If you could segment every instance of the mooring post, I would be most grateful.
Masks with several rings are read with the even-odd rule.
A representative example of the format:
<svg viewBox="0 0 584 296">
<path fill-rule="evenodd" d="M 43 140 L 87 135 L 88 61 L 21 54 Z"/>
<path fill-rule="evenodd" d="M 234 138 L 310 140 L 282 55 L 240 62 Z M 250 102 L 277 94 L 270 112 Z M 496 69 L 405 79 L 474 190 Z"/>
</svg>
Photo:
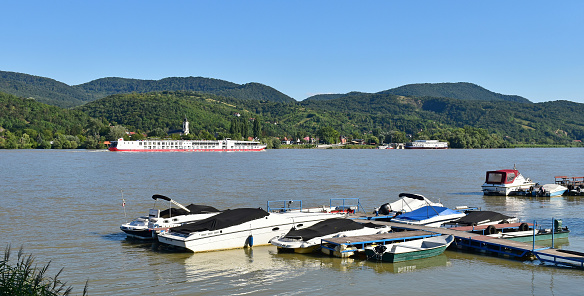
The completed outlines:
<svg viewBox="0 0 584 296">
<path fill-rule="evenodd" d="M 554 247 L 554 241 L 555 225 L 555 220 L 553 216 L 552 218 L 552 228 L 551 226 L 552 234 L 552 250 Z"/>
<path fill-rule="evenodd" d="M 536 220 L 534 220 L 533 227 L 533 237 L 532 252 L 533 252 L 535 248 L 535 230 Z"/>
</svg>

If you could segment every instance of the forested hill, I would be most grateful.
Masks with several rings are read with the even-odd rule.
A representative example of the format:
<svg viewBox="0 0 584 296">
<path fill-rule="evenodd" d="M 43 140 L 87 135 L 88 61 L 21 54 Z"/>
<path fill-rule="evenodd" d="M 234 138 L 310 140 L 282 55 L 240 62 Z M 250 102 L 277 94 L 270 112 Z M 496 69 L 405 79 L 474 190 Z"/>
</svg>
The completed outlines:
<svg viewBox="0 0 584 296">
<path fill-rule="evenodd" d="M 135 92 L 140 93 L 167 91 L 194 91 L 213 94 L 245 100 L 251 99 L 256 100 L 263 100 L 277 102 L 295 102 L 294 99 L 278 91 L 271 87 L 258 83 L 249 83 L 241 85 L 226 81 L 217 79 L 198 77 L 173 77 L 156 80 L 147 80 L 131 79 L 110 77 L 94 80 L 90 82 L 75 86 L 93 95 L 95 99 L 105 97 L 112 94 L 129 93 Z"/>
<path fill-rule="evenodd" d="M 246 100 L 263 100 L 277 102 L 296 102 L 292 98 L 268 86 L 258 83 L 237 84 L 223 80 L 199 77 L 174 77 L 157 80 L 145 80 L 121 78 L 103 78 L 79 85 L 73 86 L 48 78 L 13 72 L 0 71 L 0 92 L 7 93 L 26 98 L 33 98 L 39 102 L 64 108 L 68 108 L 76 106 L 114 94 L 127 93 L 144 93 L 158 91 L 195 91 Z"/>
<path fill-rule="evenodd" d="M 34 98 L 36 101 L 63 108 L 67 108 L 83 104 L 91 100 L 92 96 L 81 89 L 76 88 L 55 80 L 48 78 L 13 72 L 0 71 L 0 91 L 6 93 L 12 94 L 19 97 L 28 98 Z"/>
<path fill-rule="evenodd" d="M 462 82 L 457 83 L 434 83 L 412 84 L 406 85 L 391 89 L 379 92 L 377 94 L 389 94 L 410 97 L 423 97 L 450 98 L 464 100 L 495 101 L 505 101 L 514 102 L 531 103 L 528 99 L 514 95 L 505 95 L 493 92 L 475 84 Z M 335 99 L 343 97 L 354 97 L 359 94 L 365 95 L 366 93 L 351 92 L 346 94 L 328 94 L 316 95 L 308 98 L 303 101 L 324 100 Z"/>
</svg>

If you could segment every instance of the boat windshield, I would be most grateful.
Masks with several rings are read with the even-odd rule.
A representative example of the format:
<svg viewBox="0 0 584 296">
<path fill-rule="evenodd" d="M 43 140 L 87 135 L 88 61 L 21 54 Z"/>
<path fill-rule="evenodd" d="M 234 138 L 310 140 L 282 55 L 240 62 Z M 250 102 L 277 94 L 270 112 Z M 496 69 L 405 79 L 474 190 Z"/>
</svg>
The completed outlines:
<svg viewBox="0 0 584 296">
<path fill-rule="evenodd" d="M 487 183 L 502 183 L 505 175 L 505 173 L 499 172 L 490 172 L 487 176 Z"/>
</svg>

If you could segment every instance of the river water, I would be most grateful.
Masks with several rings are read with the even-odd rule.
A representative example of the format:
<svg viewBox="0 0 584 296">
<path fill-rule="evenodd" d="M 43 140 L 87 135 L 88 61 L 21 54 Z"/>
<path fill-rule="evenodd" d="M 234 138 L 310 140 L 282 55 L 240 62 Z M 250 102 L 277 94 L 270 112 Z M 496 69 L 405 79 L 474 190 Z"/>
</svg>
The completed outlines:
<svg viewBox="0 0 584 296">
<path fill-rule="evenodd" d="M 156 244 L 128 240 L 119 229 L 121 223 L 146 214 L 154 204 L 152 194 L 166 195 L 184 204 L 195 203 L 212 205 L 220 209 L 243 207 L 265 207 L 268 200 L 303 200 L 303 206 L 329 205 L 329 198 L 358 198 L 368 213 L 383 203 L 397 200 L 400 192 L 418 193 L 451 207 L 462 205 L 475 206 L 551 226 L 552 217 L 561 219 L 572 231 L 569 239 L 556 242 L 557 247 L 584 252 L 584 197 L 535 198 L 517 197 L 485 197 L 479 192 L 487 170 L 510 168 L 515 164 L 523 175 L 541 183 L 552 183 L 557 175 L 584 176 L 584 148 L 539 149 L 453 150 L 430 151 L 396 150 L 271 150 L 255 153 L 119 153 L 104 151 L 64 150 L 0 150 L 1 220 L 0 237 L 1 247 L 11 245 L 14 251 L 22 245 L 26 252 L 34 255 L 39 266 L 51 261 L 50 275 L 64 267 L 61 277 L 74 287 L 74 294 L 82 291 L 85 281 L 89 280 L 89 295 L 152 295 L 162 293 L 166 295 L 275 295 L 388 294 L 415 295 L 429 294 L 546 295 L 579 295 L 584 281 L 584 271 L 538 265 L 533 263 L 452 251 L 433 258 L 394 264 L 296 254 L 278 254 L 275 247 L 267 246 L 197 254 L 167 250 Z M 122 208 L 122 192 L 127 205 Z"/>
</svg>

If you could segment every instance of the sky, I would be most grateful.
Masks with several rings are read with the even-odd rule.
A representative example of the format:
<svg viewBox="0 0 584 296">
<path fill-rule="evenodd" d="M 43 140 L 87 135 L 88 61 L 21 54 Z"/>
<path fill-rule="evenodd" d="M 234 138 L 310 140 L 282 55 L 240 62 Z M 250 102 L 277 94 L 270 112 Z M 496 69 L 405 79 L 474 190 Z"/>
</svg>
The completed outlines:
<svg viewBox="0 0 584 296">
<path fill-rule="evenodd" d="M 117 77 L 154 80 L 170 77 L 198 76 L 225 80 L 240 84 L 256 82 L 270 86 L 297 100 L 324 93 L 376 92 L 414 83 L 471 82 L 497 93 L 522 96 L 534 102 L 565 100 L 584 103 L 584 1 L 467 1 L 341 1 L 194 1 L 119 1 L 32 1 L 3 1 L 0 22 L 0 70 L 23 73 L 50 78 L 73 86 L 104 77 Z"/>
</svg>

